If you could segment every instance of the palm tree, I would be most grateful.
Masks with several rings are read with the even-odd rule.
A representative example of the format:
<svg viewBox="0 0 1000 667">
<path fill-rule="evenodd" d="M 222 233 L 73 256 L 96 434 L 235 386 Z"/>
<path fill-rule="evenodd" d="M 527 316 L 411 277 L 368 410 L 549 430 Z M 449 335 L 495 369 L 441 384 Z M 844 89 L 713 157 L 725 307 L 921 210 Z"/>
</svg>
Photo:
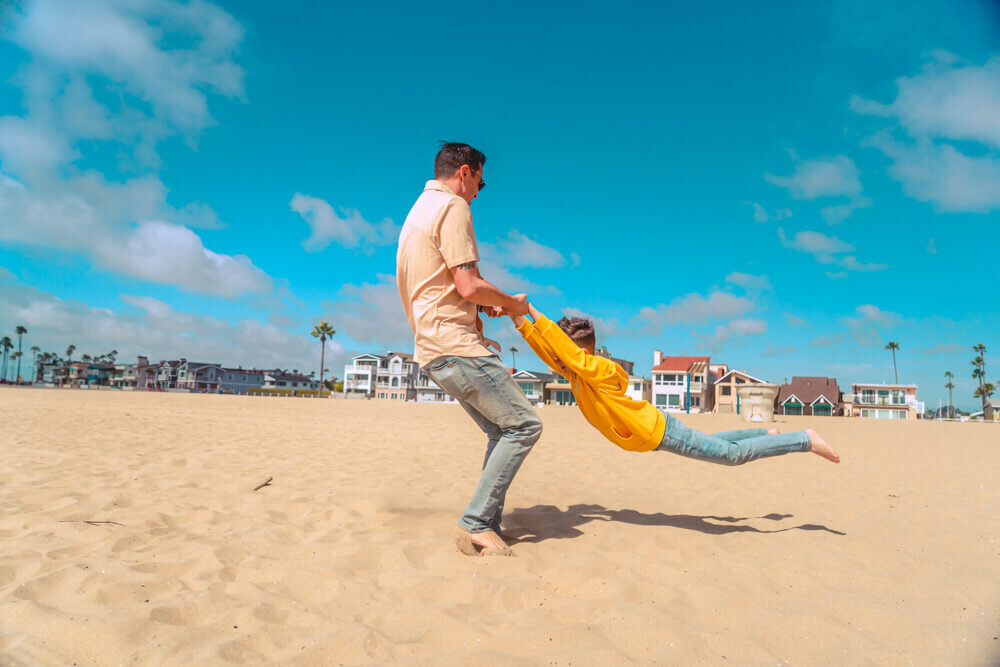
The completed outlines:
<svg viewBox="0 0 1000 667">
<path fill-rule="evenodd" d="M 22 345 L 22 339 L 24 334 L 28 333 L 28 330 L 23 325 L 18 325 L 16 328 L 16 333 L 18 337 L 18 363 L 16 377 L 19 379 L 21 376 L 20 368 L 20 364 Z"/>
<path fill-rule="evenodd" d="M 512 355 L 512 364 L 511 368 L 516 369 L 516 353 L 519 351 L 517 347 L 511 346 L 509 349 Z"/>
<path fill-rule="evenodd" d="M 18 360 L 18 369 L 20 366 L 20 360 L 23 354 L 19 351 L 16 351 L 11 354 L 11 360 Z M 14 383 L 18 381 L 19 376 L 15 376 L 11 379 Z M 11 368 L 13 372 L 14 367 L 12 363 Z"/>
<path fill-rule="evenodd" d="M 9 337 L 5 336 L 0 341 L 0 349 L 2 349 L 3 360 L 2 365 L 2 370 L 0 370 L 0 379 L 6 379 L 7 373 L 7 368 L 9 351 L 13 347 L 13 343 Z"/>
<path fill-rule="evenodd" d="M 72 354 L 76 351 L 76 346 L 71 344 L 68 347 L 66 351 L 67 363 L 72 363 Z"/>
<path fill-rule="evenodd" d="M 952 390 L 954 389 L 954 385 L 952 381 L 955 375 L 950 371 L 946 371 L 945 376 L 947 381 L 945 385 L 949 392 L 948 413 L 948 417 L 951 418 L 953 417 L 952 399 Z"/>
<path fill-rule="evenodd" d="M 322 398 L 323 390 L 322 382 L 325 368 L 325 343 L 327 339 L 332 337 L 336 332 L 328 322 L 324 320 L 315 325 L 311 333 L 314 338 L 319 338 L 321 342 L 321 357 L 320 380 L 320 384 L 318 393 L 318 397 Z"/>
<path fill-rule="evenodd" d="M 86 362 L 90 362 L 92 359 L 90 355 L 86 353 L 82 355 L 81 360 L 82 361 Z"/>
<path fill-rule="evenodd" d="M 982 399 L 982 405 L 985 411 L 986 402 L 988 397 L 983 391 L 986 376 L 985 365 L 985 356 L 986 348 L 984 344 L 980 343 L 971 348 L 978 354 L 971 363 L 974 367 L 972 377 L 978 380 L 979 384 L 978 391 L 973 395 Z"/>
<path fill-rule="evenodd" d="M 901 347 L 897 342 L 891 341 L 885 347 L 886 350 L 891 350 L 892 352 L 896 384 L 898 384 L 898 369 L 897 371 L 895 352 Z"/>
<path fill-rule="evenodd" d="M 995 393 L 995 387 L 993 383 L 986 382 L 974 392 L 974 397 L 981 398 L 985 407 L 987 399 Z"/>
</svg>

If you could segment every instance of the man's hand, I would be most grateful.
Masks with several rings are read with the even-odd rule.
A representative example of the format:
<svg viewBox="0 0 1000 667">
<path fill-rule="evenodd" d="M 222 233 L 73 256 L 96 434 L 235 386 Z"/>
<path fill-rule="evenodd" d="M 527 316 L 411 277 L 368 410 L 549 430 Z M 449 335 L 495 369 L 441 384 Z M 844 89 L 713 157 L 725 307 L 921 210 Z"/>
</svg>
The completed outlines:
<svg viewBox="0 0 1000 667">
<path fill-rule="evenodd" d="M 527 295 L 522 293 L 522 294 L 513 295 L 512 298 L 514 303 L 505 309 L 508 315 L 513 317 L 526 315 L 529 311 L 529 307 L 527 299 Z"/>
<path fill-rule="evenodd" d="M 501 346 L 498 341 L 488 338 L 484 336 L 483 338 L 485 345 L 488 349 L 492 347 L 496 350 L 497 356 L 501 354 L 502 350 Z"/>
</svg>

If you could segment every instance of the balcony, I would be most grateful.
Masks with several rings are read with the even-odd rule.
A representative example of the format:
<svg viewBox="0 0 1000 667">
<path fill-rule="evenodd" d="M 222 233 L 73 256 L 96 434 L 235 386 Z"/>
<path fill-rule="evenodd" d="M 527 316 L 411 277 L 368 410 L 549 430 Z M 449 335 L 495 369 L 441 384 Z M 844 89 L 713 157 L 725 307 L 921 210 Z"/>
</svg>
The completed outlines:
<svg viewBox="0 0 1000 667">
<path fill-rule="evenodd" d="M 354 364 L 350 365 L 345 365 L 345 373 L 351 373 L 368 375 L 370 376 L 374 370 L 374 366 L 370 365 L 362 364 Z"/>
<path fill-rule="evenodd" d="M 844 398 L 850 398 L 855 405 L 866 405 L 904 407 L 908 406 L 907 396 L 882 395 L 867 393 L 861 393 L 859 394 L 848 395 Z"/>
</svg>

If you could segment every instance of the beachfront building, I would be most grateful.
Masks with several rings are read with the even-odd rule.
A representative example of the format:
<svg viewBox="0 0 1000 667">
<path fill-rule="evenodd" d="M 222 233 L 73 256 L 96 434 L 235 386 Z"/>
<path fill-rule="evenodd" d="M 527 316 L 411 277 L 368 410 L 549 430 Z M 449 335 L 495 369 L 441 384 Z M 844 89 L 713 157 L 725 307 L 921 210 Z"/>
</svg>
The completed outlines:
<svg viewBox="0 0 1000 667">
<path fill-rule="evenodd" d="M 384 355 L 379 356 L 379 363 L 377 369 L 375 392 L 375 398 L 389 400 L 416 400 L 416 383 L 419 367 L 413 360 L 413 355 L 389 351 Z"/>
<path fill-rule="evenodd" d="M 622 367 L 628 375 L 632 375 L 634 371 L 634 362 L 629 360 L 613 357 L 603 344 L 600 348 L 596 349 L 594 354 L 610 360 Z"/>
<path fill-rule="evenodd" d="M 563 379 L 554 373 L 548 372 L 521 370 L 517 370 L 512 373 L 512 378 L 533 406 L 546 402 L 546 385 L 556 379 Z"/>
<path fill-rule="evenodd" d="M 187 390 L 193 393 L 219 393 L 223 372 L 222 367 L 218 364 L 202 362 L 190 362 L 183 358 L 176 370 L 176 377 L 175 388 L 181 390 Z"/>
<path fill-rule="evenodd" d="M 628 386 L 625 392 L 627 396 L 634 400 L 639 401 L 653 402 L 652 393 L 652 379 L 629 375 Z"/>
<path fill-rule="evenodd" d="M 116 364 L 110 378 L 109 383 L 112 388 L 121 389 L 134 389 L 137 381 L 137 364 Z"/>
<path fill-rule="evenodd" d="M 575 400 L 570 382 L 558 374 L 553 373 L 550 380 L 545 383 L 544 390 L 544 403 L 550 405 L 570 406 L 577 405 Z"/>
<path fill-rule="evenodd" d="M 1000 399 L 989 398 L 987 401 L 983 411 L 983 418 L 988 421 L 1000 421 Z"/>
<path fill-rule="evenodd" d="M 345 394 L 357 393 L 370 396 L 374 393 L 376 380 L 381 357 L 375 354 L 365 353 L 353 357 L 351 363 L 344 366 L 344 383 L 343 390 Z"/>
<path fill-rule="evenodd" d="M 262 370 L 250 369 L 244 369 L 239 368 L 225 368 L 221 369 L 220 380 L 221 390 L 225 393 L 230 393 L 236 395 L 247 395 L 250 389 L 256 389 L 264 386 L 266 372 Z"/>
<path fill-rule="evenodd" d="M 663 412 L 708 412 L 712 406 L 711 380 L 709 374 L 710 356 L 664 356 L 661 351 L 655 349 L 652 372 L 652 392 L 653 404 Z"/>
<path fill-rule="evenodd" d="M 269 389 L 309 390 L 316 391 L 319 387 L 319 383 L 312 379 L 295 371 L 291 372 L 282 371 L 281 369 L 272 371 L 263 371 L 264 383 L 262 388 Z"/>
<path fill-rule="evenodd" d="M 824 416 L 836 416 L 843 413 L 843 395 L 835 378 L 815 376 L 794 376 L 790 382 L 780 386 L 776 402 L 775 414 L 789 415 Z"/>
<path fill-rule="evenodd" d="M 714 407 L 714 412 L 725 414 L 739 414 L 739 397 L 736 389 L 741 385 L 752 384 L 762 384 L 766 381 L 749 374 L 744 370 L 732 369 L 716 379 L 712 388 Z"/>
<path fill-rule="evenodd" d="M 844 414 L 848 416 L 883 419 L 916 419 L 924 414 L 924 403 L 917 400 L 917 385 L 896 384 L 852 383 L 851 393 L 843 396 Z"/>
</svg>

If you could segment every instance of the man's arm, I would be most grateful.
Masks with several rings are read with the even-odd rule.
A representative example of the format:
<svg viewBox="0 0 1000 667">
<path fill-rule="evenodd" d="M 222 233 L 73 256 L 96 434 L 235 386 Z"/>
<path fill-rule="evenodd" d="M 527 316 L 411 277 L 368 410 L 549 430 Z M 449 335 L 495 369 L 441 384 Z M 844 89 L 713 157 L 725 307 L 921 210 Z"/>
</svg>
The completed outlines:
<svg viewBox="0 0 1000 667">
<path fill-rule="evenodd" d="M 514 315 L 525 315 L 528 311 L 526 294 L 510 295 L 495 286 L 480 275 L 477 262 L 468 262 L 451 268 L 454 281 L 459 294 L 465 299 L 481 306 L 499 306 Z"/>
</svg>

